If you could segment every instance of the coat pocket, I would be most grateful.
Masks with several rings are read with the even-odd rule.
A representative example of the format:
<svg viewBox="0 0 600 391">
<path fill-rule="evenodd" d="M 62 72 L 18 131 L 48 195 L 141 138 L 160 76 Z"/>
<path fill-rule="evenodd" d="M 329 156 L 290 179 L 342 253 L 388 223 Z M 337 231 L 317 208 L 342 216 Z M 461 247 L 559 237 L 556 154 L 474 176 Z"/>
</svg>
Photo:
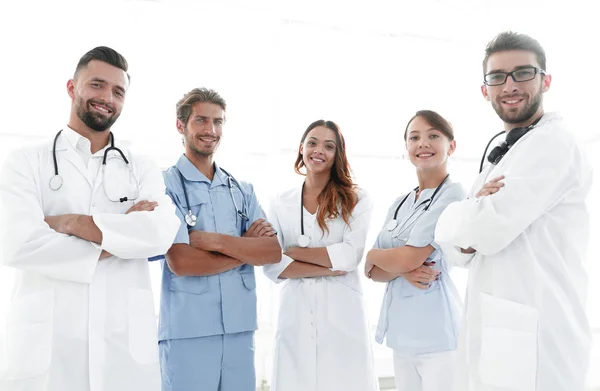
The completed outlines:
<svg viewBox="0 0 600 391">
<path fill-rule="evenodd" d="M 171 291 L 180 292 L 190 293 L 192 294 L 201 295 L 209 291 L 208 277 L 204 276 L 181 276 L 171 275 L 170 280 L 169 286 Z"/>
<path fill-rule="evenodd" d="M 129 350 L 132 357 L 138 364 L 149 364 L 158 363 L 158 342 L 156 318 L 153 302 L 153 296 L 151 291 L 147 289 L 135 288 L 130 288 L 128 293 L 129 315 L 128 328 Z"/>
<path fill-rule="evenodd" d="M 338 330 L 357 341 L 366 344 L 368 343 L 368 331 L 364 301 L 362 294 L 351 287 L 334 279 L 327 282 L 327 316 L 330 323 Z"/>
<path fill-rule="evenodd" d="M 247 289 L 251 291 L 256 289 L 256 281 L 254 273 L 242 273 L 241 275 L 243 282 L 243 283 L 246 288 Z"/>
<path fill-rule="evenodd" d="M 537 376 L 537 353 L 538 313 L 537 309 L 521 304 L 482 293 L 481 297 L 482 313 L 482 321 L 481 358 L 479 364 L 479 375 L 483 383 L 499 388 L 520 391 L 535 391 Z"/>
<path fill-rule="evenodd" d="M 49 369 L 52 353 L 54 302 L 54 290 L 50 289 L 42 291 L 31 293 L 13 300 L 8 320 L 7 348 L 8 366 L 5 377 L 14 380 L 31 378 L 41 375 Z"/>
</svg>

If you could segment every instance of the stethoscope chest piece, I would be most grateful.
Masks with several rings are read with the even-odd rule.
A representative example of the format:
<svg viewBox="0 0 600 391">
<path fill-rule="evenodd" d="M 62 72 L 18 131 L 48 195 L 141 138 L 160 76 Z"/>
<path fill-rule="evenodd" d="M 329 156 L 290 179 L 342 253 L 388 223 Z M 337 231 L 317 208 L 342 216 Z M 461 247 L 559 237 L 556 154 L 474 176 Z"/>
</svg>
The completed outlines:
<svg viewBox="0 0 600 391">
<path fill-rule="evenodd" d="M 398 223 L 396 219 L 392 219 L 394 220 L 390 220 L 386 225 L 386 229 L 389 231 L 393 231 L 398 225 Z"/>
<path fill-rule="evenodd" d="M 191 210 L 188 210 L 188 212 L 185 217 L 185 219 L 186 223 L 190 226 L 195 226 L 197 221 L 197 216 L 194 215 Z"/>
<path fill-rule="evenodd" d="M 55 191 L 59 190 L 62 186 L 63 184 L 63 180 L 62 176 L 58 175 L 53 175 L 49 182 L 49 186 L 51 190 Z"/>
<path fill-rule="evenodd" d="M 301 247 L 307 247 L 310 243 L 311 239 L 307 236 L 302 234 L 298 238 L 298 245 Z"/>
</svg>

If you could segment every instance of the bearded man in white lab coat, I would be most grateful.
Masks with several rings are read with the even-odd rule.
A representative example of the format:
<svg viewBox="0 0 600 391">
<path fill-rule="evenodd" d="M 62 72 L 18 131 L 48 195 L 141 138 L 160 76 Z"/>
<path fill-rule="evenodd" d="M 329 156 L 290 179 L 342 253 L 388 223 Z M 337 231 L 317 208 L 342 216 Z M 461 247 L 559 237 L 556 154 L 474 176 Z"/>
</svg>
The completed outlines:
<svg viewBox="0 0 600 391">
<path fill-rule="evenodd" d="M 78 63 L 73 79 L 67 82 L 67 91 L 72 102 L 69 123 L 50 142 L 17 150 L 8 157 L 0 175 L 0 243 L 2 264 L 16 269 L 16 282 L 8 319 L 6 343 L 0 349 L 0 391 L 159 391 L 160 383 L 155 315 L 151 290 L 147 257 L 164 252 L 170 247 L 179 225 L 172 203 L 166 195 L 162 176 L 157 167 L 126 150 L 121 150 L 110 129 L 121 113 L 129 83 L 126 60 L 114 50 L 106 47 L 97 47 L 84 55 Z"/>
<path fill-rule="evenodd" d="M 484 61 L 484 83 L 480 89 L 505 125 L 506 139 L 490 152 L 487 166 L 483 168 L 467 199 L 449 205 L 438 221 L 435 238 L 452 262 L 469 268 L 465 321 L 459 343 L 456 391 L 583 391 L 591 338 L 585 310 L 587 280 L 584 265 L 589 233 L 589 217 L 585 202 L 591 186 L 591 169 L 581 150 L 557 113 L 544 113 L 542 105 L 543 94 L 550 88 L 551 76 L 546 73 L 545 53 L 540 44 L 529 36 L 505 31 L 488 44 Z"/>
</svg>

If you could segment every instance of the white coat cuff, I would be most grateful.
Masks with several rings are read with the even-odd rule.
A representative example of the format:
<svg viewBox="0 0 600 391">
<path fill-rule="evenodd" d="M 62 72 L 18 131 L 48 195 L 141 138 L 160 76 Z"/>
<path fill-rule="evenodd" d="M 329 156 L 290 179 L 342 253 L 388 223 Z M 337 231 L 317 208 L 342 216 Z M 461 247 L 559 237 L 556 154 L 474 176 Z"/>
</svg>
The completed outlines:
<svg viewBox="0 0 600 391">
<path fill-rule="evenodd" d="M 336 243 L 332 245 L 327 246 L 326 248 L 332 267 L 329 269 L 333 271 L 342 270 L 346 271 L 349 267 L 348 262 L 349 256 L 344 250 L 347 245 L 343 242 L 341 243 Z"/>
<path fill-rule="evenodd" d="M 286 279 L 278 278 L 281 274 L 294 260 L 290 257 L 282 253 L 282 257 L 280 262 L 273 264 L 268 264 L 263 266 L 263 271 L 267 278 L 276 283 L 280 283 L 287 280 Z"/>
<path fill-rule="evenodd" d="M 443 244 L 439 247 L 441 247 L 442 251 L 445 256 L 446 260 L 451 266 L 455 266 L 459 267 L 468 268 L 472 260 L 476 253 L 467 254 L 462 252 L 460 247 L 447 244 Z"/>
</svg>

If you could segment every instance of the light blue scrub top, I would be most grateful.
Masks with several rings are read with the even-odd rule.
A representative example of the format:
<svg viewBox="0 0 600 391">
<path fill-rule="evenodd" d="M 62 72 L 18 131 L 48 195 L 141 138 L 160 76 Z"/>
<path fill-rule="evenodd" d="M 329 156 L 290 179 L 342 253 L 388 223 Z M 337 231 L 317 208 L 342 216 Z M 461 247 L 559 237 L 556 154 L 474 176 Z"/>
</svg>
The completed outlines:
<svg viewBox="0 0 600 391">
<path fill-rule="evenodd" d="M 190 338 L 257 330 L 256 284 L 254 267 L 247 264 L 213 276 L 178 276 L 171 272 L 164 258 L 162 264 L 162 282 L 159 327 L 159 340 Z M 197 224 L 189 229 L 211 232 L 215 232 L 240 237 L 257 219 L 266 217 L 257 199 L 252 186 L 244 182 L 239 182 L 241 189 L 233 183 L 233 191 L 238 208 L 247 213 L 249 220 L 245 222 L 237 215 L 228 186 L 227 176 L 215 163 L 215 174 L 212 182 L 196 169 L 186 156 L 182 155 L 175 166 L 166 170 L 163 174 L 168 195 L 173 199 L 181 225 L 174 242 L 189 244 L 188 228 L 184 217 L 188 211 L 179 173 L 183 175 L 192 212 L 197 216 Z"/>
<path fill-rule="evenodd" d="M 409 245 L 415 247 L 423 247 L 430 245 L 436 249 L 426 261 L 436 262 L 434 268 L 441 272 L 439 280 L 433 282 L 428 289 L 416 288 L 403 278 L 399 277 L 387 283 L 386 289 L 376 333 L 376 341 L 381 344 L 385 337 L 387 346 L 401 353 L 408 354 L 421 354 L 456 349 L 457 337 L 462 310 L 460 297 L 448 274 L 448 267 L 441 250 L 434 240 L 435 227 L 439 217 L 448 204 L 463 199 L 466 193 L 460 184 L 451 182 L 449 178 L 439 191 L 429 209 L 423 212 L 425 205 L 417 207 L 422 202 L 430 197 L 436 189 L 424 189 L 415 203 L 416 191 L 412 191 L 398 212 L 397 219 L 398 224 L 394 230 L 389 231 L 387 225 L 393 218 L 396 209 L 406 195 L 399 197 L 389 209 L 384 225 L 377 238 L 374 248 L 386 249 Z"/>
</svg>

